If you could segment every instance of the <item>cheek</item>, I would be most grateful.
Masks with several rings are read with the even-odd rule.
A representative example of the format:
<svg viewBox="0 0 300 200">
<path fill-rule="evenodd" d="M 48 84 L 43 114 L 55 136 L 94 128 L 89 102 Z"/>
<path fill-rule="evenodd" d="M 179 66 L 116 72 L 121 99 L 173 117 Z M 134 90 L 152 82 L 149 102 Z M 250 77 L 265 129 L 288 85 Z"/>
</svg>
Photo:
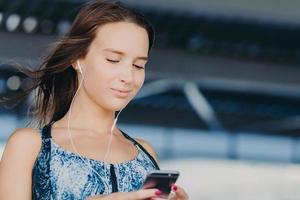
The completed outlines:
<svg viewBox="0 0 300 200">
<path fill-rule="evenodd" d="M 135 77 L 135 81 L 136 89 L 137 89 L 139 90 L 143 85 L 145 78 L 145 73 L 143 70 L 142 72 L 138 72 Z"/>
<path fill-rule="evenodd" d="M 105 60 L 101 59 L 96 59 L 98 60 L 94 60 L 92 64 L 88 66 L 87 74 L 89 75 L 89 80 L 100 83 L 101 82 L 107 83 L 108 80 L 113 79 L 113 78 L 115 75 L 113 68 L 107 64 Z"/>
<path fill-rule="evenodd" d="M 86 74 L 85 86 L 86 91 L 91 95 L 94 96 L 96 95 L 100 97 L 106 94 L 109 89 L 111 86 L 112 81 L 113 81 L 115 76 L 113 72 L 114 71 L 108 70 L 103 66 L 104 63 L 99 62 L 97 65 L 89 66 L 90 67 Z"/>
</svg>

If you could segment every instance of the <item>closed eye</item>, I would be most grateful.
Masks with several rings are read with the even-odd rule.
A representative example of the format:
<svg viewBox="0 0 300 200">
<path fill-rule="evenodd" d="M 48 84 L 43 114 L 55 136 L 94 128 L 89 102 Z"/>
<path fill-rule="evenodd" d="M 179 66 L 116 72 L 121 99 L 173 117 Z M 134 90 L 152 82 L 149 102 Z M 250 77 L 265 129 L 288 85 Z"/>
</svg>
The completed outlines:
<svg viewBox="0 0 300 200">
<path fill-rule="evenodd" d="M 108 61 L 112 63 L 118 63 L 120 61 L 118 60 L 105 59 Z"/>
<path fill-rule="evenodd" d="M 132 65 L 139 69 L 144 69 L 144 67 L 137 65 Z"/>
<path fill-rule="evenodd" d="M 114 63 L 118 63 L 119 61 L 119 60 L 105 59 L 109 62 Z M 136 65 L 134 64 L 133 66 L 139 69 L 144 69 L 144 67 L 142 66 Z"/>
</svg>

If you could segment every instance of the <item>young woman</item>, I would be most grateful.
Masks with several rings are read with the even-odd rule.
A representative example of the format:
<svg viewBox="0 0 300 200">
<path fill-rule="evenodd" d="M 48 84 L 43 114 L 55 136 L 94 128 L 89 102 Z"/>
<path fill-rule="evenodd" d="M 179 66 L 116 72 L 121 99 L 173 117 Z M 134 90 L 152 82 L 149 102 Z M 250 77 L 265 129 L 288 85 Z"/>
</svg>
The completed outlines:
<svg viewBox="0 0 300 200">
<path fill-rule="evenodd" d="M 99 199 L 129 200 L 142 199 L 159 199 L 161 192 L 156 189 L 143 189 L 142 185 L 147 173 L 158 168 L 156 155 L 150 144 L 145 141 L 133 139 L 115 126 L 115 113 L 122 110 L 134 97 L 142 86 L 145 78 L 145 67 L 154 38 L 154 32 L 151 25 L 147 22 L 143 16 L 118 3 L 97 0 L 86 4 L 79 12 L 67 36 L 60 40 L 38 69 L 33 71 L 23 69 L 24 73 L 33 80 L 33 86 L 27 92 L 37 89 L 35 111 L 40 129 L 22 128 L 15 131 L 8 140 L 0 165 L 0 199 L 10 200 L 49 199 Z M 188 198 L 186 194 L 182 188 L 174 185 L 171 199 L 184 200 Z"/>
</svg>

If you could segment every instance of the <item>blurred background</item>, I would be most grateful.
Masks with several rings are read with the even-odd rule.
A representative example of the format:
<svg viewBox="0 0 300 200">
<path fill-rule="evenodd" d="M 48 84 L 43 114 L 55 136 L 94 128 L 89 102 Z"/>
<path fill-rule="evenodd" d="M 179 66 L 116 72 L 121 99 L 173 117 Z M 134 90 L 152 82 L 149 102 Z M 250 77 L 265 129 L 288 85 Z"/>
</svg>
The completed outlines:
<svg viewBox="0 0 300 200">
<path fill-rule="evenodd" d="M 300 194 L 300 77 L 300 1 L 296 0 L 250 0 L 228 0 L 224 1 L 212 0 L 124 0 L 123 2 L 140 11 L 154 24 L 157 34 L 156 42 L 147 68 L 145 85 L 138 95 L 121 114 L 119 120 L 119 127 L 131 135 L 144 138 L 152 144 L 158 153 L 162 168 L 180 170 L 181 176 L 178 183 L 185 188 L 193 200 L 300 200 Z M 10 66 L 15 62 L 33 67 L 37 67 L 50 44 L 67 32 L 79 8 L 86 1 L 80 0 L 0 0 L 0 95 L 12 95 L 23 89 L 25 83 L 23 77 Z M 27 109 L 34 96 L 30 96 L 13 109 L 0 108 L 0 158 L 7 139 L 14 129 L 22 127 L 28 122 Z"/>
</svg>

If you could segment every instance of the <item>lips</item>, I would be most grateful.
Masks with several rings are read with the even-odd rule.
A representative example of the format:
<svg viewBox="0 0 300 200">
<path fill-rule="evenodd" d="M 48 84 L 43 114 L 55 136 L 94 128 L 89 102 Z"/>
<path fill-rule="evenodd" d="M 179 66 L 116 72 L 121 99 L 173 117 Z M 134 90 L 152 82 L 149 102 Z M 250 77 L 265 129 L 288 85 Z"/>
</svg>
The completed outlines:
<svg viewBox="0 0 300 200">
<path fill-rule="evenodd" d="M 112 87 L 112 91 L 116 94 L 115 95 L 121 98 L 124 98 L 128 96 L 131 91 L 132 90 L 127 90 L 113 89 Z"/>
<path fill-rule="evenodd" d="M 123 93 L 128 93 L 132 91 L 130 90 L 121 90 L 117 89 L 113 89 L 111 90 L 117 91 Z"/>
</svg>

